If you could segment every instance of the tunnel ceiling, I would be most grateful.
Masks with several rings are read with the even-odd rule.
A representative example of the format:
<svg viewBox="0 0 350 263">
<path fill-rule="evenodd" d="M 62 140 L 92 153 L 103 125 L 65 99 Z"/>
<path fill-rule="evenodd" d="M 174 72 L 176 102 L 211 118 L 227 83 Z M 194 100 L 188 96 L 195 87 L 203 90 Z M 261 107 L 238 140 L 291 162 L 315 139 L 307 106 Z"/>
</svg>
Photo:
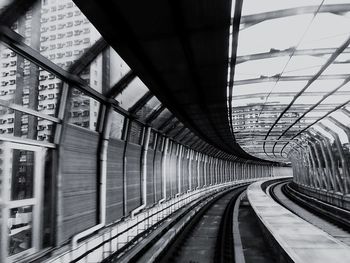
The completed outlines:
<svg viewBox="0 0 350 263">
<path fill-rule="evenodd" d="M 258 160 L 242 150 L 236 142 L 228 121 L 227 98 L 227 80 L 229 41 L 229 32 L 231 17 L 231 2 L 226 0 L 212 1 L 105 1 L 75 0 L 76 4 L 95 26 L 110 45 L 117 51 L 162 103 L 176 115 L 184 124 L 209 143 L 224 151 L 242 158 Z"/>
<path fill-rule="evenodd" d="M 310 131 L 319 132 L 328 136 L 322 125 L 337 129 L 332 117 L 344 123 L 350 123 L 347 107 L 349 100 L 349 78 L 350 61 L 348 45 L 350 41 L 348 30 L 350 23 L 349 17 L 350 3 L 343 1 L 304 1 L 274 0 L 260 1 L 254 0 L 234 1 L 232 10 L 230 1 L 114 1 L 103 2 L 75 0 L 75 2 L 113 48 L 117 51 L 155 95 L 182 122 L 199 136 L 218 148 L 239 157 L 247 159 L 285 162 L 291 149 L 297 145 L 305 132 Z"/>
</svg>

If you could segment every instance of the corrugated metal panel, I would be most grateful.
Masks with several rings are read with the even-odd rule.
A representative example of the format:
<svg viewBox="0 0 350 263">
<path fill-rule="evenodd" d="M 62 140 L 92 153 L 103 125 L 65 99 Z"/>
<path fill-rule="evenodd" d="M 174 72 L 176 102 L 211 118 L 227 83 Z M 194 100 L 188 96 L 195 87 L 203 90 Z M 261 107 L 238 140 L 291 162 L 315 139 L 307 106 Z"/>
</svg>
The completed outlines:
<svg viewBox="0 0 350 263">
<path fill-rule="evenodd" d="M 126 184 L 127 188 L 126 191 L 127 213 L 131 212 L 132 210 L 141 205 L 141 146 L 139 145 L 128 143 L 126 150 Z"/>
<path fill-rule="evenodd" d="M 106 224 L 111 223 L 119 219 L 123 216 L 123 200 L 124 196 L 123 189 L 123 154 L 125 142 L 118 140 L 114 139 L 110 139 L 109 141 L 107 157 L 107 176 L 106 181 L 107 185 L 106 208 Z"/>
<path fill-rule="evenodd" d="M 182 165 L 182 176 L 183 174 L 182 181 L 182 192 L 186 192 L 189 188 L 188 179 L 189 174 L 188 173 L 188 160 L 189 162 L 188 158 L 184 157 L 183 156 Z"/>
<path fill-rule="evenodd" d="M 191 173 L 192 179 L 192 189 L 195 189 L 197 186 L 197 161 L 195 160 L 195 156 L 192 160 L 191 164 L 192 174 Z"/>
<path fill-rule="evenodd" d="M 161 166 L 162 152 L 160 151 L 156 151 L 155 154 L 154 167 L 154 171 L 155 189 L 156 189 L 155 192 L 156 201 L 162 199 L 162 175 Z"/>
<path fill-rule="evenodd" d="M 58 242 L 62 243 L 72 236 L 97 224 L 97 164 L 97 151 L 99 135 L 95 132 L 90 130 L 81 128 L 73 125 L 67 125 L 63 132 L 63 141 L 60 150 L 61 178 L 61 191 L 62 201 L 61 222 L 59 222 L 58 231 L 60 233 Z"/>
<path fill-rule="evenodd" d="M 154 183 L 154 169 L 153 165 L 154 159 L 154 150 L 150 149 L 148 150 L 147 161 L 147 206 L 150 206 L 154 204 L 155 202 Z"/>
<path fill-rule="evenodd" d="M 171 197 L 171 181 L 172 177 L 171 162 L 172 155 L 171 154 L 171 148 L 169 149 L 168 150 L 166 162 L 166 168 L 165 166 L 166 174 L 166 194 L 167 198 Z"/>
</svg>

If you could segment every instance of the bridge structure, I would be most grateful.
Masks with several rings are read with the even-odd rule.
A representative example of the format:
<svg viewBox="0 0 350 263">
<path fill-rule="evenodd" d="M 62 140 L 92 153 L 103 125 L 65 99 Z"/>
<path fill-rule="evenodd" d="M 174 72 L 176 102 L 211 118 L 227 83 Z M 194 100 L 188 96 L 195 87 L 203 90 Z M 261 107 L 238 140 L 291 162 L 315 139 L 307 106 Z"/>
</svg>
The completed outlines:
<svg viewBox="0 0 350 263">
<path fill-rule="evenodd" d="M 164 252 L 176 244 L 183 244 L 182 238 L 170 233 L 185 232 L 182 226 L 210 210 L 211 202 L 220 200 L 223 214 L 229 202 L 222 201 L 233 191 L 230 214 L 239 221 L 235 207 L 250 220 L 257 216 L 265 243 L 286 262 L 304 262 L 308 259 L 339 262 L 350 253 L 349 244 L 297 220 L 285 225 L 283 231 L 290 233 L 287 226 L 295 224 L 311 233 L 309 243 L 297 243 L 304 248 L 319 241 L 330 245 L 320 248 L 298 250 L 293 241 L 296 237 L 283 235 L 270 217 L 276 212 L 275 221 L 294 205 L 277 201 L 285 195 L 305 209 L 305 202 L 314 204 L 319 214 L 326 215 L 349 230 L 350 190 L 350 36 L 350 1 L 305 1 L 209 0 L 154 1 L 34 0 L 0 0 L 0 262 L 7 262 L 146 262 L 176 260 L 174 254 Z M 231 249 L 213 253 L 216 263 L 220 254 L 229 255 L 240 263 L 249 246 L 248 230 L 223 229 L 218 225 L 218 231 L 233 233 L 232 241 L 243 245 L 242 251 Z M 158 244 L 157 238 L 166 232 L 163 244 Z M 150 256 L 149 248 L 163 253 Z M 250 203 L 248 210 L 244 210 L 244 203 Z M 301 217 L 307 212 L 293 212 Z M 281 210 L 270 210 L 277 204 Z M 330 246 L 340 253 L 332 253 Z M 205 263 L 211 254 L 203 258 Z"/>
</svg>

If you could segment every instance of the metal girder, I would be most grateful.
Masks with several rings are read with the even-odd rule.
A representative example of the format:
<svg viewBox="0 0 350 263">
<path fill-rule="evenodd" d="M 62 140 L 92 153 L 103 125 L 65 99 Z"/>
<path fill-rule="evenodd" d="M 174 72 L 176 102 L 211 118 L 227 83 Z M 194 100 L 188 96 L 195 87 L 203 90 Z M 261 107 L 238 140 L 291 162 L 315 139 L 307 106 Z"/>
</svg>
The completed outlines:
<svg viewBox="0 0 350 263">
<path fill-rule="evenodd" d="M 125 89 L 136 76 L 136 74 L 133 70 L 129 70 L 129 72 L 122 77 L 106 94 L 106 97 L 110 98 L 114 98 L 115 97 Z"/>
<path fill-rule="evenodd" d="M 146 104 L 153 96 L 153 94 L 149 91 L 138 100 L 128 111 L 132 114 L 134 114 L 143 108 Z"/>
<path fill-rule="evenodd" d="M 162 111 L 166 109 L 164 105 L 160 104 L 162 105 L 156 110 L 152 113 L 151 114 L 146 120 L 146 124 L 147 122 L 148 124 L 154 121 L 162 112 Z"/>
<path fill-rule="evenodd" d="M 350 43 L 350 37 L 346 39 L 346 40 L 331 56 L 326 62 L 319 70 L 308 82 L 302 90 L 300 90 L 292 100 L 288 106 L 282 111 L 274 123 L 270 128 L 268 132 L 265 137 L 265 139 L 267 138 L 272 130 L 278 122 L 289 109 L 294 103 L 312 83 L 318 79 L 321 75 L 333 62 L 348 46 Z M 265 143 L 263 146 L 264 150 L 265 148 Z"/>
<path fill-rule="evenodd" d="M 108 47 L 108 43 L 102 38 L 101 38 L 95 42 L 89 49 L 82 54 L 83 55 L 71 65 L 68 71 L 73 74 L 79 75 L 87 66 L 91 64 L 96 57 L 100 54 Z"/>
<path fill-rule="evenodd" d="M 229 77 L 228 89 L 229 95 L 228 93 L 229 116 L 232 116 L 232 108 L 233 108 L 232 104 L 233 90 L 234 80 L 236 61 L 237 54 L 238 40 L 239 31 L 241 20 L 241 16 L 243 0 L 238 0 L 234 2 L 232 0 L 232 5 L 235 4 L 235 10 L 233 18 L 232 27 L 232 31 L 231 54 L 229 54 L 230 58 L 229 67 L 229 73 L 228 71 Z M 231 132 L 234 134 L 232 130 L 232 118 L 229 118 Z"/>
<path fill-rule="evenodd" d="M 63 81 L 71 84 L 81 91 L 89 95 L 93 98 L 99 101 L 105 101 L 108 99 L 106 97 L 95 90 L 88 86 L 84 80 L 77 76 L 71 73 L 64 70 L 48 59 L 35 50 L 24 44 L 23 37 L 18 34 L 7 27 L 0 26 L 0 40 L 17 53 L 22 56 L 49 72 L 57 76 Z"/>
<path fill-rule="evenodd" d="M 319 118 L 312 123 L 308 125 L 308 126 L 304 128 L 296 134 L 290 139 L 292 139 L 296 138 L 298 136 L 309 128 L 317 123 L 328 116 L 332 113 L 342 108 L 348 104 L 349 102 L 350 104 L 350 100 L 349 100 L 344 103 L 340 105 L 332 110 L 328 112 L 323 116 Z M 281 150 L 281 153 L 284 149 L 288 144 L 288 141 Z M 344 112 L 344 109 L 341 110 Z"/>
<path fill-rule="evenodd" d="M 171 116 L 170 116 L 159 126 L 158 130 L 160 130 L 160 131 L 164 129 L 175 117 L 172 113 Z"/>
<path fill-rule="evenodd" d="M 332 95 L 345 85 L 350 81 L 350 77 L 349 77 L 345 80 L 344 80 L 342 84 L 341 84 L 336 88 L 322 97 L 320 100 L 307 110 L 300 116 L 291 124 L 284 130 L 278 138 L 279 139 L 284 136 L 289 129 L 290 129 L 303 118 L 304 118 L 306 114 L 307 114 L 313 110 L 318 106 L 326 99 L 330 96 Z M 274 152 L 275 144 L 273 148 L 273 154 Z"/>
<path fill-rule="evenodd" d="M 255 60 L 259 60 L 277 57 L 288 56 L 292 55 L 293 53 L 293 56 L 313 56 L 320 57 L 320 56 L 333 54 L 336 50 L 336 48 L 324 48 L 306 49 L 296 50 L 293 48 L 288 48 L 290 49 L 280 50 L 276 50 L 272 49 L 268 52 L 254 54 L 238 56 L 236 60 L 236 64 L 244 63 L 245 62 Z M 346 48 L 343 52 L 343 54 L 346 53 L 346 54 L 350 53 L 350 48 Z"/>
<path fill-rule="evenodd" d="M 174 134 L 173 138 L 176 139 L 180 134 L 181 136 L 181 133 L 185 131 L 186 127 L 184 126 L 175 134 Z"/>
<path fill-rule="evenodd" d="M 313 5 L 301 7 L 292 8 L 273 11 L 244 16 L 242 16 L 241 20 L 241 24 L 245 24 L 247 26 L 252 25 L 268 20 L 303 14 L 311 14 L 315 12 L 318 7 L 318 13 L 330 13 L 341 14 L 350 11 L 350 4 L 331 4 L 327 5 L 322 5 L 319 9 L 319 7 L 319 5 Z"/>
<path fill-rule="evenodd" d="M 335 74 L 321 75 L 321 73 L 330 65 L 326 65 L 328 66 L 324 68 L 322 67 L 319 74 L 314 75 L 296 76 L 282 76 L 278 74 L 273 76 L 260 76 L 260 78 L 247 79 L 241 80 L 235 80 L 234 85 L 235 86 L 260 83 L 270 82 L 281 81 L 309 81 L 310 83 L 311 84 L 307 84 L 307 87 L 311 85 L 316 79 L 321 80 L 322 80 L 345 79 L 349 77 L 349 74 Z"/>
<path fill-rule="evenodd" d="M 252 94 L 242 95 L 237 95 L 233 97 L 233 101 L 238 100 L 255 98 L 259 98 L 268 95 L 265 93 L 256 93 Z M 295 94 L 295 92 L 276 92 L 270 94 L 270 98 L 273 97 L 293 97 Z M 323 92 L 317 91 L 319 92 L 314 91 L 316 92 L 305 92 L 304 91 L 303 96 L 313 97 L 314 96 L 321 96 L 329 94 L 330 93 Z M 336 96 L 337 95 L 342 96 L 348 96 L 350 93 L 350 91 L 340 91 L 342 92 L 337 92 Z M 247 112 L 247 114 L 251 114 L 251 112 Z M 233 117 L 235 114 L 236 113 L 233 113 Z"/>
<path fill-rule="evenodd" d="M 177 120 L 178 121 L 175 121 L 173 125 L 167 128 L 164 132 L 164 134 L 168 135 L 168 134 L 171 130 L 176 128 L 181 122 Z M 173 127 L 174 126 L 176 127 Z"/>
</svg>

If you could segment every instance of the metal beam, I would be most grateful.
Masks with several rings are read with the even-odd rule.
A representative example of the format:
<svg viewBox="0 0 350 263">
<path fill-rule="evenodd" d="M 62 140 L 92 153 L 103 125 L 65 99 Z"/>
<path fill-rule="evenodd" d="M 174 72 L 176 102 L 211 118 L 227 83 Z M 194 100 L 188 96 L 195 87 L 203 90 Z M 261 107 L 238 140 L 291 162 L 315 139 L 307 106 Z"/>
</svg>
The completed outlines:
<svg viewBox="0 0 350 263">
<path fill-rule="evenodd" d="M 129 72 L 122 77 L 106 94 L 106 97 L 110 98 L 114 98 L 115 97 L 125 89 L 136 76 L 136 74 L 134 71 L 130 70 L 129 71 Z"/>
<path fill-rule="evenodd" d="M 313 56 L 320 57 L 324 55 L 328 55 L 333 54 L 336 50 L 336 48 L 321 48 L 309 49 L 295 50 L 294 48 L 291 48 L 283 50 L 278 50 L 272 49 L 268 52 L 253 54 L 248 55 L 238 56 L 236 60 L 236 64 L 238 64 L 243 63 L 248 61 L 259 60 L 277 57 L 288 56 L 292 55 L 293 53 L 293 56 Z M 343 52 L 343 54 L 345 54 L 350 53 L 350 48 L 346 48 Z"/>
<path fill-rule="evenodd" d="M 149 91 L 138 100 L 128 111 L 132 114 L 134 114 L 143 108 L 149 101 L 153 96 L 153 94 Z"/>
<path fill-rule="evenodd" d="M 252 25 L 268 20 L 298 15 L 305 14 L 311 14 L 315 12 L 318 8 L 318 13 L 331 13 L 340 14 L 345 13 L 350 11 L 350 4 L 330 4 L 328 5 L 322 5 L 319 9 L 319 7 L 319 5 L 313 5 L 286 9 L 278 10 L 250 15 L 242 16 L 241 20 L 241 24 L 245 24 L 247 26 Z"/>
<path fill-rule="evenodd" d="M 342 84 L 341 84 L 333 90 L 322 97 L 320 100 L 307 110 L 300 116 L 291 124 L 284 130 L 278 138 L 278 140 L 284 136 L 289 129 L 290 129 L 303 118 L 304 118 L 306 114 L 307 114 L 313 110 L 318 106 L 326 99 L 330 96 L 337 92 L 337 91 L 345 85 L 350 81 L 350 77 L 349 77 L 345 80 L 344 80 Z M 273 152 L 274 154 L 274 150 L 276 143 L 273 147 Z"/>
<path fill-rule="evenodd" d="M 273 76 L 260 76 L 260 78 L 256 78 L 240 80 L 235 80 L 234 82 L 234 86 L 238 86 L 243 85 L 261 83 L 269 82 L 284 81 L 307 81 L 311 82 L 308 86 L 312 84 L 311 83 L 316 80 L 315 77 L 316 76 L 318 80 L 326 80 L 341 79 L 345 79 L 349 77 L 349 74 L 335 74 L 321 75 L 321 73 L 329 66 L 328 64 L 326 68 L 322 67 L 320 71 L 322 72 L 318 75 L 318 73 L 315 75 L 295 76 L 282 76 L 279 74 L 277 74 Z"/>
<path fill-rule="evenodd" d="M 313 77 L 308 82 L 303 89 L 299 91 L 290 103 L 280 114 L 274 123 L 270 128 L 268 132 L 265 137 L 266 140 L 272 130 L 279 121 L 294 103 L 312 83 L 318 79 L 321 75 L 335 60 L 348 46 L 350 43 L 350 36 L 331 56 L 327 61 Z M 265 143 L 263 146 L 264 150 L 265 148 Z"/>
</svg>

